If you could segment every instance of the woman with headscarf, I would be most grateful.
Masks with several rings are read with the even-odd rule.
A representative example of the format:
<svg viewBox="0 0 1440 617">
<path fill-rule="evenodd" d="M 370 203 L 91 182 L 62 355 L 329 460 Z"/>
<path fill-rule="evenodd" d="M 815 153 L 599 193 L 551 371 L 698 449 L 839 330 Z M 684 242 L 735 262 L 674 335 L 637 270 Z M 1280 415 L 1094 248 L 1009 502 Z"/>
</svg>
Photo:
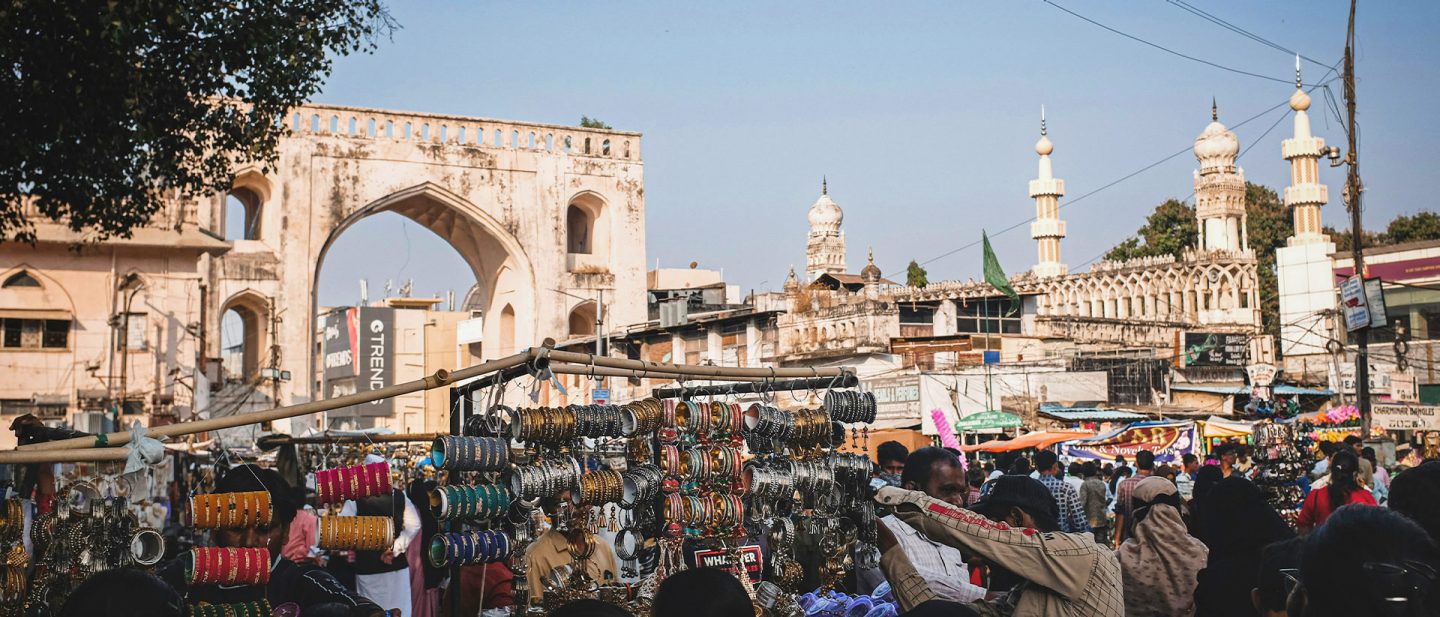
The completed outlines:
<svg viewBox="0 0 1440 617">
<path fill-rule="evenodd" d="M 1255 614 L 1251 591 L 1258 586 L 1262 551 L 1267 545 L 1293 537 L 1293 532 L 1276 511 L 1269 506 L 1260 488 L 1240 475 L 1218 481 L 1210 490 L 1197 513 L 1202 527 L 1200 536 L 1210 549 L 1205 569 L 1201 571 L 1195 593 L 1198 617 L 1229 617 Z"/>
<path fill-rule="evenodd" d="M 1126 617 L 1188 617 L 1196 614 L 1195 593 L 1198 572 L 1205 566 L 1208 551 L 1205 545 L 1188 534 L 1180 514 L 1181 501 L 1176 486 L 1164 477 L 1152 476 L 1140 481 L 1132 495 L 1134 528 L 1133 535 L 1123 543 L 1116 552 L 1121 565 Z"/>
</svg>

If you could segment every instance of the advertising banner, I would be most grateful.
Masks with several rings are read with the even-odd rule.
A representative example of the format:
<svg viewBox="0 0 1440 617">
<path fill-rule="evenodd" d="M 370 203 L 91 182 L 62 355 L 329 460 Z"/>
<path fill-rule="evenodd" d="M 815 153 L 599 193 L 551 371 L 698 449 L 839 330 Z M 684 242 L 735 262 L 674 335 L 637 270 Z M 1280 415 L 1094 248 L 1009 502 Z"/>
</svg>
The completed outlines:
<svg viewBox="0 0 1440 617">
<path fill-rule="evenodd" d="M 394 358 L 394 309 L 382 307 L 352 307 L 333 311 L 322 316 L 322 340 L 323 392 L 326 398 L 333 398 L 363 391 L 381 389 L 394 384 L 395 373 Z M 341 416 L 347 413 L 363 416 L 392 416 L 394 412 L 394 398 L 387 398 L 339 411 Z"/>
<path fill-rule="evenodd" d="M 1243 334 L 1210 333 L 1198 332 L 1185 332 L 1184 337 L 1184 346 L 1182 350 L 1185 367 L 1245 367 L 1248 348 L 1248 336 Z"/>
<path fill-rule="evenodd" d="M 874 394 L 877 405 L 877 419 L 914 419 L 919 420 L 921 395 L 919 374 L 863 380 L 861 388 Z"/>
<path fill-rule="evenodd" d="M 1440 407 L 1424 405 L 1410 405 L 1376 404 L 1372 406 L 1372 425 L 1388 430 L 1413 430 L 1440 431 Z"/>
<path fill-rule="evenodd" d="M 1117 456 L 1123 456 L 1132 461 L 1140 449 L 1153 451 L 1157 463 L 1179 463 L 1184 455 L 1196 452 L 1197 442 L 1196 424 L 1192 422 L 1147 422 L 1138 423 L 1088 439 L 1079 440 L 1066 444 L 1063 449 L 1064 454 L 1073 458 L 1103 461 L 1111 461 Z"/>
</svg>

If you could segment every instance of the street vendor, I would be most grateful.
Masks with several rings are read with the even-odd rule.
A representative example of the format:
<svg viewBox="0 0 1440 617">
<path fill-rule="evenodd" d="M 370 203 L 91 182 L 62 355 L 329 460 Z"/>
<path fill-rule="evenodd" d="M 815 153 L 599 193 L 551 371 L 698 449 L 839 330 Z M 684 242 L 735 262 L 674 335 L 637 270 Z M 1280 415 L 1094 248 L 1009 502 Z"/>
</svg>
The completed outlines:
<svg viewBox="0 0 1440 617">
<path fill-rule="evenodd" d="M 532 603 L 539 603 L 544 597 L 548 582 L 561 566 L 571 567 L 574 576 L 582 574 L 592 582 L 599 585 L 613 585 L 619 581 L 619 571 L 615 549 L 600 537 L 586 528 L 581 517 L 560 506 L 570 501 L 571 494 L 567 489 L 555 498 L 541 500 L 544 511 L 553 513 L 558 524 L 563 517 L 573 519 L 566 530 L 557 524 L 540 535 L 528 549 L 525 556 L 528 592 Z M 566 581 L 558 581 L 562 586 Z"/>
<path fill-rule="evenodd" d="M 188 603 L 207 602 L 217 604 L 242 602 L 266 599 L 272 607 L 294 604 L 302 615 L 343 615 L 349 617 L 382 617 L 386 613 L 380 606 L 344 587 L 331 575 L 317 566 L 297 563 L 283 558 L 282 549 L 289 535 L 289 526 L 296 516 L 297 506 L 292 500 L 290 488 L 276 471 L 246 464 L 232 469 L 216 482 L 215 493 L 268 492 L 273 506 L 273 524 L 249 528 L 216 530 L 212 536 L 216 546 L 235 548 L 265 548 L 269 550 L 271 565 L 269 583 L 263 586 L 186 585 L 184 557 L 168 562 L 159 571 L 160 577 L 184 594 Z"/>
</svg>

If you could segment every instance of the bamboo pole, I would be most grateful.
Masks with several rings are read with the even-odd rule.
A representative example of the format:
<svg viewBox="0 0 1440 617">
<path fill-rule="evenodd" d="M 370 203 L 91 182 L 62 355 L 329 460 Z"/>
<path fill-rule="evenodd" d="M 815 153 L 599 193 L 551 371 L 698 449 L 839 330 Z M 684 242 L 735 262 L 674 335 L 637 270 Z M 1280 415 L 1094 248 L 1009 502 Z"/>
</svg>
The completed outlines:
<svg viewBox="0 0 1440 617">
<path fill-rule="evenodd" d="M 0 464 L 62 463 L 121 461 L 125 460 L 129 454 L 129 450 L 124 448 L 89 448 L 83 449 L 71 448 L 59 450 L 19 451 L 13 450 L 0 452 Z"/>
<path fill-rule="evenodd" d="M 450 373 L 442 369 L 422 379 L 345 396 L 254 412 L 160 426 L 147 429 L 147 435 L 154 438 L 179 436 L 301 416 L 445 386 L 456 380 L 477 376 L 519 365 L 532 359 L 539 351 L 531 350 L 463 369 Z M 99 435 L 92 437 L 81 437 L 19 446 L 19 451 L 44 451 L 96 447 Z M 119 446 L 130 442 L 130 431 L 108 433 L 103 441 L 110 446 Z"/>
<path fill-rule="evenodd" d="M 550 368 L 554 373 L 565 374 L 607 377 L 650 379 L 661 379 L 670 380 L 683 377 L 691 377 L 685 374 L 662 371 L 621 369 L 599 366 L 580 365 L 568 363 L 551 363 Z M 763 378 L 745 377 L 726 377 L 723 381 L 758 381 Z M 704 381 L 715 381 L 718 379 L 703 378 Z"/>
</svg>

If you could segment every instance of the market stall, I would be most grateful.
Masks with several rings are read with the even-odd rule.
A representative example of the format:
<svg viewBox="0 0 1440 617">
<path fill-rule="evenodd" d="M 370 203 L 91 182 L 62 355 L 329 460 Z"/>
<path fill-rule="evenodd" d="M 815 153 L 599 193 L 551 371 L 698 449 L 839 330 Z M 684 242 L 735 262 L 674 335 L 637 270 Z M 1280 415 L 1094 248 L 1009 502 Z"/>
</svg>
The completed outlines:
<svg viewBox="0 0 1440 617">
<path fill-rule="evenodd" d="M 1179 463 L 1184 455 L 1194 453 L 1198 446 L 1198 436 L 1196 423 L 1187 421 L 1148 421 L 1133 423 L 1117 429 L 1091 437 L 1067 442 L 1063 447 L 1063 454 L 1072 458 L 1085 460 L 1109 461 L 1120 455 L 1132 460 L 1141 449 L 1153 451 L 1157 463 Z"/>
</svg>

